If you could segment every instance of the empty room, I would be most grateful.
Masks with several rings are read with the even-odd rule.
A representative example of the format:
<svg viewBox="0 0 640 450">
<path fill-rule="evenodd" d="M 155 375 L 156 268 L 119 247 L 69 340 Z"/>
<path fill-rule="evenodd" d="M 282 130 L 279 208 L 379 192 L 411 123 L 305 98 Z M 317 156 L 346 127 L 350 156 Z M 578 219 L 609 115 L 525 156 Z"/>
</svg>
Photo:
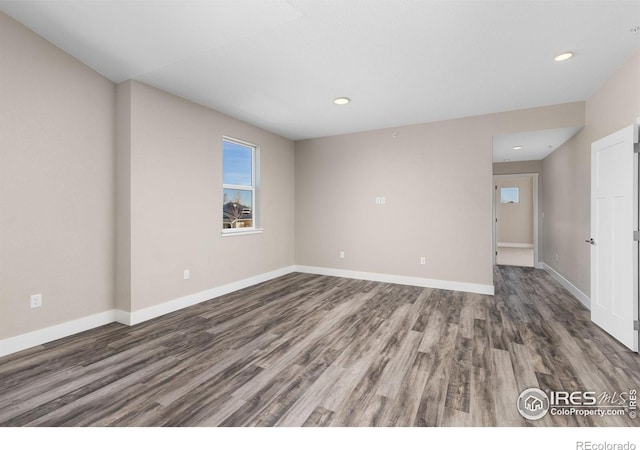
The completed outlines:
<svg viewBox="0 0 640 450">
<path fill-rule="evenodd" d="M 0 1 L 0 427 L 21 427 L 638 427 L 636 393 L 640 385 L 638 343 L 638 128 L 640 121 L 640 1 L 413 1 L 224 0 L 209 1 Z"/>
</svg>

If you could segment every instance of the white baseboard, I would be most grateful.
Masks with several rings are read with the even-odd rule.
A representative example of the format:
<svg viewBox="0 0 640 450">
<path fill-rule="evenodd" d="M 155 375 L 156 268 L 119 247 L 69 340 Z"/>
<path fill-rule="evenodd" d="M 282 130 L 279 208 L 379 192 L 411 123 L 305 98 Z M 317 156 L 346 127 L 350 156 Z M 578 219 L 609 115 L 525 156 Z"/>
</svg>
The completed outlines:
<svg viewBox="0 0 640 450">
<path fill-rule="evenodd" d="M 177 311 L 202 302 L 260 283 L 294 272 L 294 266 L 289 266 L 255 276 L 210 289 L 192 294 L 157 305 L 129 313 L 120 310 L 117 319 L 118 321 L 127 325 L 134 325 L 172 312 Z"/>
<path fill-rule="evenodd" d="M 74 320 L 16 336 L 0 340 L 0 357 L 69 336 L 114 322 L 116 315 L 115 311 L 111 310 Z"/>
<path fill-rule="evenodd" d="M 494 295 L 494 286 L 488 285 L 423 278 L 406 276 L 376 273 L 356 271 L 311 266 L 295 265 L 295 271 L 298 272 L 347 278 L 382 282 L 432 288 L 483 294 L 490 295 Z"/>
<path fill-rule="evenodd" d="M 498 242 L 497 247 L 519 248 L 534 248 L 534 244 L 522 243 L 510 243 Z"/>
<path fill-rule="evenodd" d="M 114 322 L 118 322 L 127 325 L 134 325 L 159 316 L 172 312 L 269 280 L 294 272 L 294 265 L 207 290 L 169 301 L 159 305 L 132 312 L 117 310 L 112 310 L 78 319 L 13 337 L 0 340 L 0 357 L 85 331 Z"/>
<path fill-rule="evenodd" d="M 114 316 L 115 314 L 114 321 L 120 323 L 127 325 L 131 325 L 129 324 L 130 316 L 130 312 L 125 311 L 121 310 L 114 310 Z"/>
<path fill-rule="evenodd" d="M 591 309 L 591 305 L 590 298 L 568 280 L 555 270 L 546 263 L 541 263 L 543 269 L 548 273 L 584 305 L 587 309 Z"/>
</svg>

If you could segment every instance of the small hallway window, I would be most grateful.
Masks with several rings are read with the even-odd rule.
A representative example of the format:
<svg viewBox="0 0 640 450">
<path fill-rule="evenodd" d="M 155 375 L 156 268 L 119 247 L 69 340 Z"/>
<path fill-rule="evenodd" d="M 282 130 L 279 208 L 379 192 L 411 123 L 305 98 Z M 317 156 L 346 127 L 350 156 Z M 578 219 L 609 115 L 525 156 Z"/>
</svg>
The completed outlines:
<svg viewBox="0 0 640 450">
<path fill-rule="evenodd" d="M 509 187 L 507 188 L 501 188 L 501 203 L 519 203 L 519 187 Z"/>
</svg>

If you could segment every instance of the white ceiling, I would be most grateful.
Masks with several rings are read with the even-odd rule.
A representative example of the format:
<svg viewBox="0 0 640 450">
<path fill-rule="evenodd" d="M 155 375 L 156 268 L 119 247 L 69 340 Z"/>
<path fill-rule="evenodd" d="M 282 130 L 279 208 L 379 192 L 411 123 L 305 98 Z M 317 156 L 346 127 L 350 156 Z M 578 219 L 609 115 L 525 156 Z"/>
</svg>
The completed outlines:
<svg viewBox="0 0 640 450">
<path fill-rule="evenodd" d="M 577 127 L 560 128 L 511 134 L 497 135 L 493 137 L 493 162 L 508 162 L 535 160 L 539 160 L 543 159 L 581 130 L 583 126 Z M 513 146 L 522 146 L 522 149 L 513 150 Z"/>
<path fill-rule="evenodd" d="M 351 0 L 217 0 L 205 1 L 0 1 L 1 9 L 113 81 L 140 80 L 292 139 L 316 137 L 575 101 L 587 99 L 640 45 L 640 34 L 628 31 L 640 23 L 640 1 L 499 1 Z M 575 57 L 563 63 L 553 62 L 553 55 L 573 50 Z M 334 97 L 349 96 L 353 103 L 340 107 L 333 104 Z"/>
</svg>

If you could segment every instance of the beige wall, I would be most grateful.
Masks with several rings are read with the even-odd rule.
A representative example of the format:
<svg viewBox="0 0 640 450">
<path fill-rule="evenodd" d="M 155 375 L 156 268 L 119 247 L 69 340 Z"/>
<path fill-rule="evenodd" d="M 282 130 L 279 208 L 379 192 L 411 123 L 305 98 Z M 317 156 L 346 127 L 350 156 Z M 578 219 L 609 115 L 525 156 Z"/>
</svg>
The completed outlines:
<svg viewBox="0 0 640 450">
<path fill-rule="evenodd" d="M 504 178 L 500 177 L 497 183 L 497 216 L 498 220 L 497 229 L 497 242 L 500 244 L 533 244 L 533 179 L 530 177 L 512 177 Z M 516 186 L 519 190 L 519 203 L 502 203 L 500 200 L 500 190 L 503 188 L 511 188 Z"/>
<path fill-rule="evenodd" d="M 112 83 L 4 14 L 0 12 L 0 339 L 13 336 L 113 309 L 114 285 L 114 188 L 114 97 L 115 89 Z M 43 294 L 43 308 L 30 309 L 29 296 L 36 293 Z"/>
<path fill-rule="evenodd" d="M 542 160 L 537 160 L 533 161 L 519 161 L 507 162 L 493 163 L 493 175 L 517 174 L 534 173 L 542 174 L 542 169 L 543 165 Z"/>
<path fill-rule="evenodd" d="M 298 264 L 491 285 L 491 242 L 485 239 L 490 233 L 491 197 L 491 131 L 471 119 L 461 120 L 302 141 L 296 146 L 296 260 Z M 375 205 L 375 196 L 386 196 L 386 205 Z M 418 265 L 421 255 L 427 258 L 427 265 Z M 345 259 L 338 259 L 339 251 L 345 251 Z"/>
<path fill-rule="evenodd" d="M 125 219 L 119 231 L 118 254 L 125 258 L 130 254 L 130 273 L 119 269 L 118 307 L 127 311 L 136 311 L 184 296 L 288 266 L 294 265 L 294 145 L 291 141 L 162 91 L 137 82 L 129 82 L 118 86 L 118 100 L 130 106 L 130 123 L 118 130 L 126 136 L 119 136 L 118 158 L 130 160 L 118 166 L 124 170 L 119 176 L 125 182 L 118 187 L 130 194 L 129 231 Z M 228 237 L 222 237 L 222 140 L 223 134 L 259 145 L 261 154 L 261 226 L 265 229 L 263 234 Z M 183 280 L 184 269 L 190 269 L 190 280 Z"/>
<path fill-rule="evenodd" d="M 542 191 L 544 206 L 544 248 L 545 262 L 553 268 L 589 297 L 590 293 L 590 247 L 583 240 L 590 238 L 590 169 L 591 143 L 605 136 L 634 123 L 640 114 L 640 50 L 638 50 L 587 100 L 585 111 L 585 127 L 575 136 L 543 160 L 544 180 Z"/>
<path fill-rule="evenodd" d="M 584 124 L 584 102 L 567 104 L 433 123 L 301 141 L 296 143 L 296 264 L 492 285 L 492 135 L 580 125 Z M 386 196 L 386 205 L 375 205 L 376 196 Z M 419 265 L 421 255 L 427 258 L 427 265 Z M 339 251 L 345 251 L 345 259 L 338 259 Z"/>
</svg>

